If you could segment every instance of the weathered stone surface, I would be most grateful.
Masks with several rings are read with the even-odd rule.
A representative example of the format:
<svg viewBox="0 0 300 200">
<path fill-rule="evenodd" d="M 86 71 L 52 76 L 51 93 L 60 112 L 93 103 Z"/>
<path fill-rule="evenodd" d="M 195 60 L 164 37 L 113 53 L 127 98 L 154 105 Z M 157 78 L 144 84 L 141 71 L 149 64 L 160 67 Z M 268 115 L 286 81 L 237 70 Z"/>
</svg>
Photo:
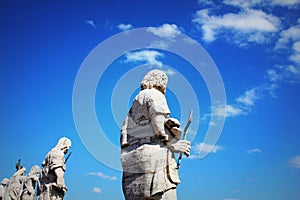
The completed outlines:
<svg viewBox="0 0 300 200">
<path fill-rule="evenodd" d="M 18 200 L 20 192 L 21 192 L 22 185 L 22 181 L 23 183 L 25 177 L 24 175 L 26 171 L 26 168 L 22 167 L 24 168 L 20 168 L 17 172 L 15 172 L 11 178 L 10 177 L 9 183 L 4 196 L 4 200 Z"/>
<path fill-rule="evenodd" d="M 35 192 L 35 187 L 37 182 L 39 178 L 40 171 L 40 167 L 36 165 L 32 167 L 29 173 L 25 178 L 22 185 L 22 191 L 20 195 L 20 200 L 34 200 Z"/>
<path fill-rule="evenodd" d="M 4 198 L 5 193 L 9 183 L 9 179 L 8 178 L 4 178 L 1 182 L 0 189 L 0 200 L 3 200 Z"/>
<path fill-rule="evenodd" d="M 179 140 L 182 131 L 179 128 L 180 125 L 177 119 L 169 118 L 170 111 L 168 107 L 165 95 L 168 78 L 164 72 L 159 70 L 152 70 L 146 74 L 141 83 L 141 90 L 135 98 L 131 108 L 125 119 L 121 132 L 121 148 L 122 146 L 121 158 L 123 170 L 123 177 L 122 182 L 123 192 L 126 200 L 163 199 L 169 199 L 176 200 L 176 188 L 180 181 L 177 170 L 174 153 L 185 153 L 189 155 L 190 149 L 190 142 L 183 140 Z"/>
<path fill-rule="evenodd" d="M 45 159 L 42 164 L 43 167 L 41 175 L 39 179 L 40 184 L 39 185 L 37 195 L 37 200 L 62 200 L 67 190 L 64 179 L 64 175 L 66 168 L 64 156 L 68 151 L 71 146 L 71 142 L 68 138 L 62 137 L 64 138 L 60 138 L 57 144 L 47 155 Z"/>
</svg>

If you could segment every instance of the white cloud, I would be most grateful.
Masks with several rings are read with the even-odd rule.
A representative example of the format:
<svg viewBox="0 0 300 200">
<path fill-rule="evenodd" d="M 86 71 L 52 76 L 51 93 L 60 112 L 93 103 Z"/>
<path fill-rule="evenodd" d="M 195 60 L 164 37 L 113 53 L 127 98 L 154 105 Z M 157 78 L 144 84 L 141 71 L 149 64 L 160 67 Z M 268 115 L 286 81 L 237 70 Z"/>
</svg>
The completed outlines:
<svg viewBox="0 0 300 200">
<path fill-rule="evenodd" d="M 170 69 L 164 69 L 166 70 L 162 70 L 169 76 L 172 76 L 176 74 L 176 72 Z"/>
<path fill-rule="evenodd" d="M 269 69 L 271 70 L 267 70 L 266 74 L 267 78 L 270 82 L 277 82 L 281 80 L 282 78 L 280 74 L 278 74 L 278 72 L 274 69 Z"/>
<path fill-rule="evenodd" d="M 283 66 L 275 66 L 274 68 L 267 71 L 266 77 L 269 82 L 269 86 L 275 86 L 275 88 L 278 87 L 279 83 L 283 82 L 288 83 L 299 83 L 300 79 L 300 65 L 294 66 L 296 65 L 287 65 Z M 267 91 L 267 88 L 266 89 Z"/>
<path fill-rule="evenodd" d="M 248 106 L 254 106 L 254 102 L 258 99 L 259 99 L 258 95 L 257 94 L 257 88 L 253 88 L 247 91 L 241 96 L 237 98 L 237 102 L 239 102 Z"/>
<path fill-rule="evenodd" d="M 97 27 L 93 20 L 86 20 L 86 23 L 95 28 Z"/>
<path fill-rule="evenodd" d="M 240 7 L 245 9 L 249 8 L 258 7 L 283 6 L 281 7 L 294 8 L 292 7 L 300 3 L 300 1 L 298 0 L 246 0 L 248 1 L 242 0 L 224 0 L 223 3 L 229 5 L 237 7 Z"/>
<path fill-rule="evenodd" d="M 161 61 L 157 60 L 159 57 L 163 57 L 164 55 L 161 53 L 157 51 L 149 50 L 142 50 L 144 51 L 132 52 L 125 54 L 126 58 L 125 62 L 146 62 L 151 65 L 159 67 L 162 67 L 163 65 Z"/>
<path fill-rule="evenodd" d="M 196 15 L 193 21 L 203 32 L 203 40 L 210 42 L 214 41 L 218 35 L 226 35 L 230 34 L 232 39 L 230 42 L 242 46 L 249 42 L 252 42 L 261 44 L 269 42 L 269 36 L 274 33 L 278 31 L 280 27 L 280 20 L 276 17 L 270 14 L 268 14 L 260 10 L 246 9 L 238 13 L 228 13 L 221 16 L 213 15 L 209 15 L 209 9 L 204 9 L 196 12 Z"/>
<path fill-rule="evenodd" d="M 284 50 L 289 52 L 290 53 L 289 60 L 295 64 L 297 65 L 297 67 L 289 68 L 287 68 L 290 73 L 299 76 L 300 68 L 300 17 L 298 20 L 298 24 L 294 26 L 292 26 L 286 30 L 285 30 L 280 33 L 280 37 L 276 44 L 275 49 L 276 50 L 284 49 Z M 292 47 L 292 48 L 289 47 L 293 46 Z"/>
<path fill-rule="evenodd" d="M 105 179 L 114 181 L 118 179 L 114 176 L 112 176 L 106 175 L 101 172 L 89 172 L 88 175 L 98 176 L 99 177 Z"/>
<path fill-rule="evenodd" d="M 300 19 L 299 18 L 298 23 L 296 26 L 292 26 L 286 30 L 284 30 L 280 33 L 280 37 L 275 47 L 275 49 L 288 48 L 289 48 L 289 43 L 292 42 L 299 41 L 300 39 L 300 22 L 299 24 Z"/>
<path fill-rule="evenodd" d="M 290 60 L 296 64 L 300 66 L 300 40 L 294 43 L 292 48 L 293 50 L 293 52 L 291 56 L 290 55 Z"/>
<path fill-rule="evenodd" d="M 103 191 L 99 188 L 97 187 L 94 187 L 92 191 L 95 193 L 101 193 Z"/>
<path fill-rule="evenodd" d="M 155 41 L 151 43 L 149 47 L 150 48 L 165 49 L 167 49 L 169 46 L 169 42 L 165 41 Z"/>
<path fill-rule="evenodd" d="M 256 100 L 260 99 L 262 95 L 262 92 L 268 90 L 269 93 L 271 93 L 271 89 L 275 89 L 276 87 L 272 88 L 270 83 L 270 85 L 264 85 L 259 87 L 255 87 L 251 89 L 244 92 L 244 94 L 235 99 L 234 103 L 230 105 L 230 104 L 214 106 L 213 105 L 211 109 L 212 111 L 212 115 L 213 115 L 217 117 L 235 117 L 249 114 L 249 113 L 255 105 Z M 203 119 L 206 120 L 210 115 L 204 115 Z M 215 122 L 212 122 L 211 125 L 214 126 Z M 274 76 L 270 70 L 270 74 Z"/>
<path fill-rule="evenodd" d="M 298 156 L 295 156 L 288 161 L 288 164 L 292 167 L 298 169 L 300 169 L 300 155 L 296 155 Z"/>
<path fill-rule="evenodd" d="M 218 153 L 216 152 L 220 151 L 224 149 L 222 146 L 218 145 L 213 145 L 204 143 L 200 143 L 195 145 L 192 147 L 192 152 L 190 157 L 188 158 L 193 159 L 201 158 L 200 155 L 201 152 L 210 153 Z"/>
<path fill-rule="evenodd" d="M 121 31 L 125 31 L 133 28 L 134 27 L 130 24 L 126 24 L 122 23 L 118 25 L 118 27 Z"/>
<path fill-rule="evenodd" d="M 163 24 L 162 26 L 158 27 L 150 27 L 146 30 L 158 36 L 160 36 L 159 37 L 172 39 L 176 37 L 176 35 L 182 32 L 179 29 L 176 24 Z"/>
<path fill-rule="evenodd" d="M 241 109 L 237 107 L 235 107 L 231 105 L 226 105 L 222 106 L 223 105 L 219 106 L 213 106 L 212 109 L 212 114 L 218 117 L 234 117 L 244 114 L 242 109 Z"/>
<path fill-rule="evenodd" d="M 283 6 L 287 7 L 286 6 L 290 8 L 292 8 L 292 6 L 294 6 L 300 3 L 300 1 L 298 0 L 271 0 L 271 4 L 274 5 Z"/>
<path fill-rule="evenodd" d="M 213 0 L 198 0 L 198 4 L 207 6 L 210 5 L 214 5 L 214 4 Z"/>
<path fill-rule="evenodd" d="M 289 54 L 288 59 L 291 63 L 286 64 L 288 65 L 277 66 L 272 70 L 274 71 L 268 71 L 268 75 L 270 78 L 275 77 L 277 82 L 281 81 L 288 82 L 299 82 L 300 78 L 300 19 L 299 17 L 297 24 L 288 28 L 288 29 L 284 30 L 280 33 L 280 37 L 277 42 L 275 48 L 275 50 L 279 51 L 280 50 L 284 50 L 285 54 Z"/>
<path fill-rule="evenodd" d="M 246 0 L 248 1 L 242 0 L 224 0 L 223 3 L 229 5 L 235 6 L 236 7 L 247 8 L 251 8 L 263 3 L 263 0 Z"/>
<path fill-rule="evenodd" d="M 266 84 L 265 89 L 271 96 L 271 97 L 276 98 L 278 97 L 276 93 L 275 94 L 275 90 L 280 86 L 276 83 L 269 83 L 271 84 Z"/>
<path fill-rule="evenodd" d="M 252 148 L 254 149 L 250 149 L 246 151 L 247 154 L 251 154 L 260 153 L 262 152 L 262 150 L 258 148 Z"/>
</svg>

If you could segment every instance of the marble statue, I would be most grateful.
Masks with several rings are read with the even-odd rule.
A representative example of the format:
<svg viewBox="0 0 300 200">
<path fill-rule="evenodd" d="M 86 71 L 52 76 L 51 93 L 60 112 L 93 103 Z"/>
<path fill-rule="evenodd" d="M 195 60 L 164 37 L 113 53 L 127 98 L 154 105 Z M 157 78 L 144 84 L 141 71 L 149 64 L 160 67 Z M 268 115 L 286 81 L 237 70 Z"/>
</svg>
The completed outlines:
<svg viewBox="0 0 300 200">
<path fill-rule="evenodd" d="M 181 131 L 179 121 L 173 118 L 169 118 L 170 111 L 165 96 L 168 77 L 162 70 L 152 70 L 146 74 L 141 83 L 141 90 L 135 98 L 122 126 L 120 142 L 121 144 L 121 160 L 123 169 L 122 186 L 123 192 L 126 200 L 144 200 L 148 199 L 173 200 L 177 199 L 176 189 L 180 181 L 174 153 L 183 153 L 189 156 L 191 147 L 189 141 L 184 140 L 180 140 Z"/>
<path fill-rule="evenodd" d="M 23 167 L 16 171 L 10 179 L 3 199 L 6 200 L 19 200 L 19 197 L 23 181 L 25 177 L 24 174 L 26 173 L 26 169 L 27 168 Z"/>
<path fill-rule="evenodd" d="M 4 178 L 1 182 L 0 189 L 0 200 L 3 200 L 4 198 L 5 192 L 9 183 L 9 179 L 8 178 Z"/>
<path fill-rule="evenodd" d="M 36 165 L 32 167 L 29 173 L 25 178 L 22 185 L 22 191 L 20 195 L 20 200 L 34 200 L 35 192 L 35 187 L 37 182 L 39 178 L 40 171 L 40 167 Z"/>
<path fill-rule="evenodd" d="M 65 161 L 64 156 L 68 151 L 71 146 L 71 140 L 65 137 L 60 138 L 57 144 L 47 155 L 45 159 L 42 164 L 43 168 L 39 180 L 39 185 L 37 193 L 37 200 L 63 200 L 64 196 L 67 191 L 67 188 L 65 184 L 64 178 L 64 174 L 66 169 L 66 165 Z"/>
</svg>

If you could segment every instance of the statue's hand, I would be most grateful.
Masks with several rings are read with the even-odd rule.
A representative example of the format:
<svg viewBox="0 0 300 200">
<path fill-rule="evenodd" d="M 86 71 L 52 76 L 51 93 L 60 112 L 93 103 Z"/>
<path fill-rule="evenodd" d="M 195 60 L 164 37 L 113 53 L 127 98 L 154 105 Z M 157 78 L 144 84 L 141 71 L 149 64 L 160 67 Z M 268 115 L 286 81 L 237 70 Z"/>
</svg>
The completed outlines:
<svg viewBox="0 0 300 200">
<path fill-rule="evenodd" d="M 187 156 L 191 155 L 190 154 L 190 150 L 191 148 L 190 142 L 186 140 L 180 140 L 176 142 L 177 143 L 172 144 L 170 148 L 171 150 L 172 151 L 176 153 L 183 153 Z"/>
<path fill-rule="evenodd" d="M 170 129 L 172 130 L 171 131 L 174 136 L 176 140 L 180 140 L 182 134 L 182 130 L 180 128 L 174 127 Z"/>
<path fill-rule="evenodd" d="M 57 184 L 57 188 L 63 192 L 65 194 L 66 193 L 68 189 L 67 188 L 64 184 Z"/>
</svg>

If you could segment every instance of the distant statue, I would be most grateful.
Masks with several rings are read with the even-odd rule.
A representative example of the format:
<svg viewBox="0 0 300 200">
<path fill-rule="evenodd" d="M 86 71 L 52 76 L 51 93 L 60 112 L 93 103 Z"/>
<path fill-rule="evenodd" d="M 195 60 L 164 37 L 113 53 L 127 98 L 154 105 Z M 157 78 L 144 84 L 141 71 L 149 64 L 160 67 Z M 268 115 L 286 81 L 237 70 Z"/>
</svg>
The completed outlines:
<svg viewBox="0 0 300 200">
<path fill-rule="evenodd" d="M 9 183 L 9 179 L 8 178 L 4 178 L 1 182 L 0 189 L 0 200 L 3 200 L 4 198 L 5 192 Z"/>
<path fill-rule="evenodd" d="M 34 200 L 35 192 L 35 187 L 37 182 L 39 178 L 40 171 L 40 167 L 36 165 L 32 167 L 29 173 L 25 178 L 22 185 L 22 191 L 20 195 L 20 200 Z"/>
<path fill-rule="evenodd" d="M 18 161 L 16 164 L 16 171 L 20 170 L 22 168 L 21 164 L 21 160 L 19 158 Z"/>
<path fill-rule="evenodd" d="M 57 144 L 47 155 L 45 159 L 42 164 L 43 168 L 42 167 L 42 172 L 39 181 L 40 183 L 38 189 L 37 196 L 37 200 L 62 200 L 67 190 L 64 179 L 64 175 L 66 167 L 64 156 L 68 151 L 71 146 L 71 140 L 67 138 L 63 137 L 64 138 L 60 138 Z"/>
<path fill-rule="evenodd" d="M 10 178 L 8 186 L 5 193 L 4 200 L 19 200 L 19 197 L 22 185 L 23 182 L 25 177 L 24 174 L 26 173 L 26 169 L 27 168 L 23 167 L 22 168 L 18 170 L 18 171 L 14 173 L 14 175 Z"/>
<path fill-rule="evenodd" d="M 166 74 L 160 70 L 152 70 L 146 74 L 141 83 L 141 91 L 136 96 L 123 124 L 121 132 L 121 158 L 123 170 L 122 186 L 124 195 L 126 200 L 164 200 L 168 199 L 173 200 L 177 199 L 176 189 L 180 181 L 174 153 L 183 153 L 188 156 L 190 153 L 190 143 L 185 140 L 180 140 L 181 131 L 179 121 L 173 118 L 169 118 L 170 111 L 168 107 L 165 95 L 168 78 Z"/>
</svg>

